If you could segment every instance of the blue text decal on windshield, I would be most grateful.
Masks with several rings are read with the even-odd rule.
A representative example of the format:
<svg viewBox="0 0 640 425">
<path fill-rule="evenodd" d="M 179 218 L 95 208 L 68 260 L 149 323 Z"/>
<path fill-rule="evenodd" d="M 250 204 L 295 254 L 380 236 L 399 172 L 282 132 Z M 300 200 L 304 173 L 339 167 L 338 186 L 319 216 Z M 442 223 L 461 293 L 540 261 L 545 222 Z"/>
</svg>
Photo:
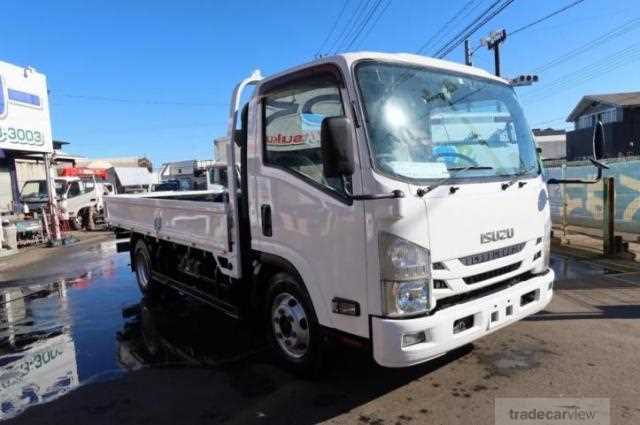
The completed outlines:
<svg viewBox="0 0 640 425">
<path fill-rule="evenodd" d="M 41 106 L 41 102 L 39 96 L 20 91 L 12 89 L 7 89 L 8 97 L 10 100 L 33 106 Z"/>
</svg>

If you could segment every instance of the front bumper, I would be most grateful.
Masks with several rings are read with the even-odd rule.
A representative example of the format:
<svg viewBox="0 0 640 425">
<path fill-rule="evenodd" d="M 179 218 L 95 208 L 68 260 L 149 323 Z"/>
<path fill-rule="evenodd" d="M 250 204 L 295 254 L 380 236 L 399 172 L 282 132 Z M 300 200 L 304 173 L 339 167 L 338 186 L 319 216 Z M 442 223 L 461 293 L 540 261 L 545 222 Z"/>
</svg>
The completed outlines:
<svg viewBox="0 0 640 425">
<path fill-rule="evenodd" d="M 514 286 L 478 299 L 452 306 L 428 316 L 411 319 L 390 319 L 373 317 L 371 322 L 372 332 L 373 356 L 379 365 L 389 367 L 406 367 L 426 361 L 444 354 L 503 327 L 522 319 L 541 310 L 550 302 L 553 294 L 552 283 L 555 276 L 553 270 L 549 270 L 546 274 L 534 277 Z M 425 331 L 427 337 L 425 342 L 402 348 L 403 335 L 416 333 Z M 473 326 L 454 333 L 454 321 L 473 315 Z M 533 293 L 534 297 L 528 297 L 529 301 L 526 305 L 521 305 L 521 296 Z"/>
</svg>

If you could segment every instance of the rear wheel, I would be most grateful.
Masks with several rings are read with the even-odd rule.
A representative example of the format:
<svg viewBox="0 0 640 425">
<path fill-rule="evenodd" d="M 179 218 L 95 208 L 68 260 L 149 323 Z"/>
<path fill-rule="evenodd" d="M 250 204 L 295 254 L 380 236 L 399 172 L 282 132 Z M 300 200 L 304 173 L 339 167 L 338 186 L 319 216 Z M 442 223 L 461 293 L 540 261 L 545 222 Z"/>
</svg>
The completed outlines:
<svg viewBox="0 0 640 425">
<path fill-rule="evenodd" d="M 152 278 L 152 265 L 150 252 L 146 243 L 142 240 L 138 240 L 135 245 L 133 259 L 135 266 L 136 279 L 140 289 L 144 295 L 151 295 L 157 287 L 157 283 Z"/>
<path fill-rule="evenodd" d="M 268 336 L 272 347 L 279 361 L 295 372 L 309 375 L 314 373 L 320 368 L 321 360 L 321 346 L 317 319 L 308 295 L 300 281 L 289 273 L 278 273 L 271 279 L 266 299 L 267 303 L 266 314 L 268 318 Z"/>
</svg>

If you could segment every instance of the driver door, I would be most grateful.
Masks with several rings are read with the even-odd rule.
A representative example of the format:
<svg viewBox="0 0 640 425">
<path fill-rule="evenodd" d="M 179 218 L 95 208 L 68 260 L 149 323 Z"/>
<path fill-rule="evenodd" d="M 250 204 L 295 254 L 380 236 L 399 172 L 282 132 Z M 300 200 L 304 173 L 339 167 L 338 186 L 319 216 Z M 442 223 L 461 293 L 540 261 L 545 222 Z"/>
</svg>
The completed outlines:
<svg viewBox="0 0 640 425">
<path fill-rule="evenodd" d="M 320 324 L 368 338 L 366 259 L 363 203 L 351 199 L 349 193 L 362 191 L 361 176 L 357 157 L 355 174 L 347 179 L 324 177 L 322 158 L 320 152 L 320 126 L 324 118 L 349 115 L 348 96 L 337 67 L 324 65 L 265 83 L 261 86 L 259 100 L 252 110 L 259 113 L 256 135 L 258 147 L 255 178 L 250 180 L 253 190 L 252 246 L 255 250 L 275 255 L 290 262 L 299 273 L 311 297 Z M 361 314 L 356 317 L 332 313 L 331 304 L 336 297 L 358 302 Z"/>
</svg>

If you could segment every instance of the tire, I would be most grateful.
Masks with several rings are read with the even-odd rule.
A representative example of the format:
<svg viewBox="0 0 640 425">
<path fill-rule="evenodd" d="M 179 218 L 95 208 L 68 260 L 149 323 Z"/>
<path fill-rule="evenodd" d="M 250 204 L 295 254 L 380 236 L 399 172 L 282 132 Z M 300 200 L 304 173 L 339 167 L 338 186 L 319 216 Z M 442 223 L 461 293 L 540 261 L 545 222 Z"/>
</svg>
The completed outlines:
<svg viewBox="0 0 640 425">
<path fill-rule="evenodd" d="M 70 219 L 69 222 L 72 229 L 77 231 L 82 230 L 83 226 L 83 217 L 82 215 L 79 211 L 78 214 Z"/>
<path fill-rule="evenodd" d="M 97 213 L 97 212 L 92 208 L 87 211 L 86 218 L 86 227 L 88 231 L 95 231 L 96 229 L 95 217 Z"/>
<path fill-rule="evenodd" d="M 143 295 L 153 295 L 157 290 L 158 283 L 151 278 L 152 266 L 151 255 L 147 244 L 142 240 L 138 240 L 135 245 L 132 259 L 135 265 L 135 274 L 138 285 Z"/>
<path fill-rule="evenodd" d="M 302 283 L 295 277 L 288 273 L 282 272 L 275 275 L 271 278 L 265 299 L 265 313 L 268 325 L 267 337 L 277 359 L 281 364 L 295 373 L 307 376 L 313 376 L 320 370 L 322 361 L 322 345 L 317 318 L 308 294 Z"/>
</svg>

